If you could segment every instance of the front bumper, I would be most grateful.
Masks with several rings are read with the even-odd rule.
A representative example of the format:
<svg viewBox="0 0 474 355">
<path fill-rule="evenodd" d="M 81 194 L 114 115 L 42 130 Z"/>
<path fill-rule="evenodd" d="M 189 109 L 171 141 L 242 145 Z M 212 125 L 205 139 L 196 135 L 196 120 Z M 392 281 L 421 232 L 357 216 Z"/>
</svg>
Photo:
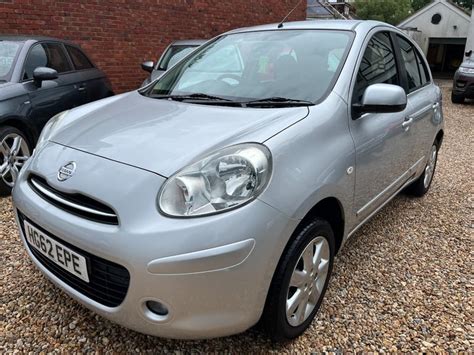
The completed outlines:
<svg viewBox="0 0 474 355">
<path fill-rule="evenodd" d="M 270 282 L 280 256 L 298 221 L 289 219 L 273 208 L 258 200 L 238 209 L 209 217 L 182 219 L 169 218 L 158 214 L 156 203 L 157 192 L 165 179 L 156 174 L 58 145 L 49 143 L 29 161 L 23 170 L 13 193 L 14 208 L 49 234 L 85 252 L 125 267 L 130 275 L 129 288 L 123 301 L 118 307 L 109 307 L 93 300 L 55 275 L 32 254 L 20 228 L 21 237 L 32 260 L 48 278 L 82 304 L 107 318 L 124 326 L 143 333 L 172 338 L 208 338 L 228 335 L 244 331 L 256 323 L 262 312 Z M 53 186 L 65 192 L 79 192 L 108 204 L 115 209 L 120 221 L 119 225 L 107 225 L 81 218 L 54 206 L 35 193 L 26 178 L 32 173 L 41 175 Z M 76 161 L 77 173 L 67 181 L 59 182 L 56 178 L 58 167 L 70 161 Z M 156 317 L 144 306 L 147 300 L 156 300 L 167 306 L 170 313 L 165 317 Z"/>
<path fill-rule="evenodd" d="M 456 72 L 453 82 L 453 91 L 455 94 L 462 95 L 467 98 L 474 99 L 474 74 L 468 74 Z"/>
</svg>

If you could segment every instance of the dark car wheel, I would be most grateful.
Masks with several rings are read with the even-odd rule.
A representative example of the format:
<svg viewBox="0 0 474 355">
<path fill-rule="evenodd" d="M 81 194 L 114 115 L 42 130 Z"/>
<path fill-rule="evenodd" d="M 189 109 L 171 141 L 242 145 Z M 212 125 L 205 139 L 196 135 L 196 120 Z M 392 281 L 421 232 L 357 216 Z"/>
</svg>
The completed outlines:
<svg viewBox="0 0 474 355">
<path fill-rule="evenodd" d="M 426 166 L 424 171 L 422 175 L 407 188 L 407 192 L 412 195 L 417 197 L 421 197 L 425 195 L 428 191 L 431 185 L 434 175 L 436 168 L 439 145 L 437 141 L 432 145 Z"/>
<path fill-rule="evenodd" d="M 333 232 L 328 222 L 320 219 L 315 219 L 303 228 L 289 245 L 282 256 L 272 281 L 261 322 L 272 339 L 276 341 L 283 341 L 292 339 L 303 333 L 311 323 L 319 309 L 325 294 L 332 270 L 335 245 Z"/>
<path fill-rule="evenodd" d="M 452 92 L 451 97 L 451 101 L 456 104 L 460 104 L 464 103 L 465 99 L 464 95 L 460 94 L 455 94 L 457 93 Z"/>
<path fill-rule="evenodd" d="M 9 195 L 18 177 L 19 171 L 26 161 L 30 156 L 31 146 L 24 134 L 19 130 L 13 127 L 6 126 L 0 128 L 0 196 L 5 196 Z"/>
</svg>

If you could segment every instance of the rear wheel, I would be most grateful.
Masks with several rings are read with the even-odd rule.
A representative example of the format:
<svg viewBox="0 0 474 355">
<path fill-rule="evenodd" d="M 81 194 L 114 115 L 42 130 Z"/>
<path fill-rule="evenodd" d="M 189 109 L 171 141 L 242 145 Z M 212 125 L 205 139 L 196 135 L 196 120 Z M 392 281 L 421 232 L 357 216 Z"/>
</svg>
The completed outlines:
<svg viewBox="0 0 474 355">
<path fill-rule="evenodd" d="M 412 195 L 417 197 L 421 197 L 425 195 L 428 191 L 431 185 L 434 175 L 436 168 L 438 152 L 439 147 L 438 146 L 438 142 L 436 142 L 432 145 L 426 166 L 424 171 L 422 175 L 408 187 L 407 191 Z"/>
<path fill-rule="evenodd" d="M 0 196 L 6 196 L 10 194 L 12 189 L 16 182 L 20 170 L 26 161 L 30 156 L 31 148 L 30 144 L 24 134 L 19 130 L 13 127 L 6 126 L 0 128 Z"/>
<path fill-rule="evenodd" d="M 329 223 L 321 219 L 316 219 L 307 224 L 298 234 L 286 249 L 280 261 L 272 281 L 265 308 L 262 318 L 262 324 L 274 341 L 283 341 L 292 339 L 303 333 L 311 323 L 319 309 L 326 291 L 332 270 L 335 245 L 333 232 Z"/>
<path fill-rule="evenodd" d="M 464 95 L 460 94 L 455 94 L 457 93 L 452 92 L 451 97 L 452 102 L 456 104 L 460 104 L 464 103 L 465 99 Z"/>
</svg>

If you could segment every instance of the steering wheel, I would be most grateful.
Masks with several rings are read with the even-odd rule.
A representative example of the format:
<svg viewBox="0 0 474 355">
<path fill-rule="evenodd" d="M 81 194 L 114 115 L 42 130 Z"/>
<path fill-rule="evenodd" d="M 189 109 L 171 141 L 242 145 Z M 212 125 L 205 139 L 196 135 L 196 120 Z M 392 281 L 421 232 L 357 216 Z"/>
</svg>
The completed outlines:
<svg viewBox="0 0 474 355">
<path fill-rule="evenodd" d="M 226 73 L 217 78 L 217 80 L 222 81 L 232 86 L 238 85 L 240 83 L 241 77 L 238 75 L 234 74 Z M 224 79 L 229 79 L 232 81 L 236 81 L 236 83 L 234 85 L 232 82 L 230 83 Z"/>
</svg>

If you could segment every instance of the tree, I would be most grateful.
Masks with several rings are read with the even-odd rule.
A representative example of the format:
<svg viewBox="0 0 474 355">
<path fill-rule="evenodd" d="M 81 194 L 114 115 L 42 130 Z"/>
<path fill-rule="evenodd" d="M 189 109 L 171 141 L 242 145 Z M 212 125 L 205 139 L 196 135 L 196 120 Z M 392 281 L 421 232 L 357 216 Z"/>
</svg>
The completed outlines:
<svg viewBox="0 0 474 355">
<path fill-rule="evenodd" d="M 454 2 L 458 4 L 460 6 L 472 11 L 473 5 L 473 0 L 454 0 Z"/>
<path fill-rule="evenodd" d="M 432 2 L 432 0 L 412 0 L 412 7 L 414 12 L 418 11 L 420 9 L 428 4 Z M 473 5 L 473 0 L 451 0 L 456 4 L 469 10 L 471 10 Z"/>
<path fill-rule="evenodd" d="M 377 0 L 356 0 L 355 5 L 357 12 L 357 16 L 362 19 L 376 20 L 385 22 L 396 25 L 409 16 L 412 10 L 411 4 L 411 0 L 383 0 L 385 1 Z"/>
<path fill-rule="evenodd" d="M 419 10 L 425 6 L 432 2 L 432 0 L 412 0 L 412 6 L 413 12 L 415 12 Z"/>
</svg>

